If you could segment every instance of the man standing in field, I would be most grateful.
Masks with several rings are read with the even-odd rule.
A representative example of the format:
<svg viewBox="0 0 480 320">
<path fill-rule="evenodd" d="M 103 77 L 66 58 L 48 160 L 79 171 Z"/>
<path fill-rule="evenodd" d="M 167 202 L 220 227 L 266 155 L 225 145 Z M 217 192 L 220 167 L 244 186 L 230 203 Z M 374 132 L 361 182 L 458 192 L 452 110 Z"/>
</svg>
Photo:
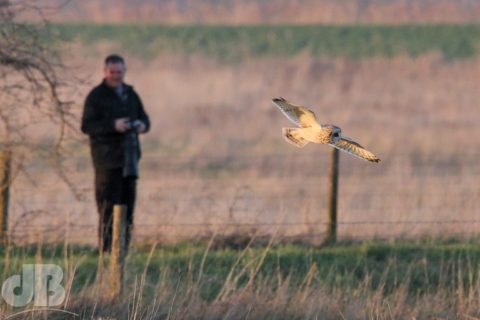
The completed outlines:
<svg viewBox="0 0 480 320">
<path fill-rule="evenodd" d="M 116 55 L 109 55 L 105 60 L 103 81 L 91 90 L 86 99 L 83 112 L 81 128 L 82 132 L 89 135 L 92 160 L 95 172 L 95 190 L 96 202 L 99 215 L 99 250 L 110 251 L 112 238 L 113 205 L 118 204 L 123 204 L 127 206 L 127 224 L 126 241 L 127 249 L 133 227 L 133 217 L 136 193 L 136 180 L 138 176 L 138 163 L 141 153 L 138 134 L 147 132 L 150 127 L 149 118 L 138 95 L 131 86 L 124 83 L 126 67 L 123 57 Z"/>
</svg>

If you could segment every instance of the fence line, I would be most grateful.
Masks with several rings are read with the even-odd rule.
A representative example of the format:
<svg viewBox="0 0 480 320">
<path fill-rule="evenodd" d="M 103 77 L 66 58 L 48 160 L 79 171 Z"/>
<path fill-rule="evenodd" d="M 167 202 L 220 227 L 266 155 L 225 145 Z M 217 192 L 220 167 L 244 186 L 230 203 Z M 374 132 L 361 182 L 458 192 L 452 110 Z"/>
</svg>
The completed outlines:
<svg viewBox="0 0 480 320">
<path fill-rule="evenodd" d="M 189 223 L 171 223 L 149 224 L 134 224 L 134 228 L 151 228 L 174 227 L 240 227 L 244 226 L 257 227 L 288 226 L 328 225 L 330 223 L 326 221 L 320 222 L 293 222 L 271 223 Z M 457 219 L 453 220 L 404 220 L 390 221 L 386 220 L 382 221 L 338 221 L 337 225 L 389 225 L 422 224 L 473 224 L 480 223 L 480 219 L 468 219 L 462 220 Z M 51 229 L 54 228 L 62 231 L 73 227 L 73 229 L 82 229 L 97 228 L 97 224 L 69 224 L 67 225 L 42 225 L 18 227 L 16 229 L 39 231 Z"/>
<path fill-rule="evenodd" d="M 284 234 L 277 237 L 281 238 L 296 237 L 289 235 L 299 231 L 286 228 L 290 226 L 315 227 L 333 230 L 328 234 L 334 234 L 339 226 L 372 225 L 435 225 L 456 224 L 471 225 L 475 230 L 480 223 L 480 219 L 421 220 L 385 220 L 339 221 L 330 217 L 330 221 L 302 222 L 216 222 L 160 223 L 153 224 L 139 223 L 135 224 L 136 230 L 141 229 L 146 230 L 141 237 L 150 238 L 159 237 L 177 233 L 181 235 L 180 229 L 190 234 L 211 232 L 214 228 L 227 233 L 233 230 L 225 228 L 237 228 L 247 230 L 263 229 L 267 227 L 281 229 Z M 282 170 L 275 170 L 275 165 L 281 165 L 276 169 L 284 167 L 292 168 L 300 163 L 307 163 L 304 159 L 308 157 L 308 165 L 317 164 L 318 154 L 305 155 L 292 154 L 294 153 L 283 155 L 269 155 L 259 158 L 253 155 L 241 156 L 236 155 L 226 156 L 203 156 L 206 161 L 202 161 L 202 157 L 188 157 L 186 162 L 182 162 L 180 157 L 168 157 L 175 161 L 174 165 L 178 170 L 189 172 L 192 168 L 201 173 L 203 171 L 208 172 L 209 166 L 213 164 L 212 171 L 219 169 L 228 171 L 238 164 L 241 170 L 245 168 L 255 169 L 257 165 L 269 171 L 278 171 L 283 174 Z M 438 155 L 433 158 L 421 156 L 418 160 L 402 157 L 395 158 L 393 153 L 388 155 L 392 158 L 393 169 L 396 174 L 407 172 L 414 174 L 419 168 L 432 167 L 425 176 L 430 177 L 446 177 L 458 175 L 457 169 L 471 168 L 467 175 L 474 180 L 480 174 L 478 162 L 473 162 L 469 154 L 466 162 L 460 162 L 450 154 Z M 279 178 L 275 175 L 265 178 L 256 174 L 251 183 L 232 184 L 236 193 L 229 197 L 231 203 L 229 207 L 233 208 L 237 200 L 241 198 L 264 199 L 289 199 L 293 198 L 304 199 L 317 199 L 322 202 L 327 200 L 316 194 L 314 195 L 308 192 L 312 186 L 323 186 L 327 173 L 320 175 L 308 175 L 307 181 L 311 179 L 316 179 L 316 183 L 307 183 L 309 188 L 302 186 L 297 195 L 291 192 L 287 195 L 281 194 L 287 190 L 268 190 L 271 194 L 264 194 L 255 192 L 253 183 L 263 180 L 271 183 L 273 178 L 278 185 L 279 180 L 291 181 L 291 176 Z M 60 238 L 75 239 L 79 230 L 93 230 L 98 228 L 96 224 L 76 224 L 68 222 L 62 225 L 42 225 L 22 226 L 21 220 L 10 227 L 9 234 L 14 239 L 18 237 L 37 234 L 54 238 L 58 233 Z M 198 180 L 192 183 L 199 182 L 203 184 L 199 190 L 198 195 L 192 195 L 196 189 L 194 184 L 186 188 L 190 194 L 172 198 L 176 203 L 191 203 L 196 204 L 198 198 L 213 200 L 213 195 L 209 195 L 209 191 L 215 191 L 215 189 L 205 189 L 205 182 L 209 183 L 211 180 L 207 177 L 200 176 Z M 169 195 L 168 191 L 172 189 L 177 192 L 177 188 L 185 189 L 185 185 L 179 186 L 160 185 L 156 191 L 139 197 L 139 200 L 148 201 L 168 199 Z M 385 175 L 386 170 L 392 170 L 388 165 L 382 170 L 374 171 L 373 167 L 361 167 L 357 172 L 350 168 L 342 169 L 347 178 L 352 173 L 361 175 L 368 175 L 372 180 Z M 412 195 L 421 197 L 437 195 L 439 197 L 472 197 L 476 192 L 455 191 L 453 192 L 443 189 L 439 192 L 427 191 Z M 396 197 L 411 195 L 412 191 L 407 189 L 393 190 L 385 186 L 400 186 L 396 183 L 381 183 L 381 189 L 375 194 L 384 196 L 391 195 Z M 65 200 L 39 199 L 38 203 L 29 196 L 28 205 L 53 204 L 72 204 L 72 200 Z M 363 183 L 349 183 L 350 188 L 345 188 L 340 184 L 340 196 L 362 193 L 352 188 Z M 91 197 L 84 197 L 83 201 L 93 202 L 93 187 L 79 188 L 82 193 L 88 193 Z M 60 190 L 56 186 L 48 187 L 42 186 L 34 191 L 38 193 L 49 192 L 53 190 Z M 329 198 L 330 203 L 337 206 L 336 193 L 331 192 Z M 416 169 L 412 170 L 402 169 L 399 165 L 412 163 Z M 151 161 L 150 164 L 157 164 L 165 169 L 171 167 L 167 161 L 166 165 L 159 161 Z M 438 170 L 444 168 L 453 168 L 455 174 L 450 175 Z M 23 195 L 21 189 L 13 188 L 14 194 Z M 337 160 L 332 162 L 338 164 L 338 149 L 331 149 L 333 154 L 337 153 Z M 315 233 L 306 232 L 307 237 Z M 416 186 L 422 190 L 425 186 Z M 331 174 L 329 181 L 334 181 Z M 321 236 L 326 233 L 322 233 L 314 236 Z M 156 159 L 166 159 L 164 156 Z M 317 192 L 320 191 L 324 188 L 318 188 Z M 314 172 L 321 172 L 324 170 L 317 170 Z M 220 188 L 225 188 L 221 183 Z M 448 157 L 442 160 L 442 156 Z M 218 178 L 210 178 L 214 181 Z M 457 184 L 450 182 L 452 186 Z M 376 208 L 376 202 L 372 205 Z M 244 162 L 249 159 L 253 161 Z M 276 161 L 277 156 L 280 162 Z M 386 210 L 378 208 L 376 210 Z M 412 226 L 411 230 L 416 230 Z"/>
<path fill-rule="evenodd" d="M 66 240 L 76 242 L 76 241 L 83 242 L 90 239 L 86 239 L 84 234 L 56 234 L 52 237 L 41 237 L 43 233 L 30 233 L 28 234 L 10 234 L 10 238 L 15 242 L 29 242 L 27 236 L 36 243 L 40 238 L 54 243 L 64 242 Z M 207 233 L 193 233 L 187 235 L 176 232 L 163 232 L 152 234 L 148 234 L 134 233 L 133 238 L 136 241 L 143 240 L 158 241 L 169 239 L 171 237 L 180 237 L 184 239 L 190 239 L 210 237 L 213 236 L 211 231 Z M 275 234 L 274 232 L 262 234 L 246 233 L 240 234 L 246 237 L 254 237 L 256 236 L 260 238 L 272 236 L 279 240 L 300 239 L 310 239 L 315 238 L 319 239 L 325 237 L 327 233 L 325 232 L 309 232 L 290 234 Z M 344 237 L 348 239 L 350 238 L 356 240 L 369 240 L 377 238 L 388 238 L 391 236 L 384 234 L 380 234 L 373 232 L 363 232 L 357 233 L 343 235 L 339 235 L 340 238 Z M 478 236 L 478 232 L 474 231 L 462 231 L 460 232 L 449 232 L 447 236 L 449 237 Z M 398 232 L 393 236 L 410 235 L 429 235 L 424 233 L 423 233 L 407 232 Z M 238 234 L 226 233 L 212 233 L 218 236 L 240 235 Z M 94 239 L 95 244 L 98 239 Z"/>
<path fill-rule="evenodd" d="M 462 197 L 470 195 L 478 195 L 478 192 L 474 190 L 468 191 L 462 191 L 452 192 L 448 189 L 436 192 L 423 192 L 420 194 L 415 193 L 419 189 L 415 189 L 411 191 L 405 190 L 399 190 L 384 192 L 380 190 L 377 194 L 394 197 L 411 195 L 415 197 L 428 196 L 443 196 L 447 195 L 450 197 Z M 246 197 L 253 199 L 274 199 L 297 198 L 303 199 L 306 198 L 310 198 L 319 199 L 319 196 L 307 193 L 291 194 L 282 194 L 286 190 L 281 190 L 274 192 L 279 194 L 260 194 L 253 190 L 243 192 L 239 192 L 236 196 L 237 198 Z M 189 194 L 188 196 L 172 197 L 172 194 L 168 192 L 164 192 L 163 188 L 155 191 L 155 193 L 147 195 L 138 195 L 137 199 L 142 200 L 157 200 L 174 199 L 176 203 L 183 202 L 191 202 L 191 198 L 207 198 L 211 196 L 208 192 L 200 193 L 196 195 Z M 34 200 L 29 198 L 28 203 L 31 205 L 41 204 L 54 202 L 54 204 L 67 204 L 71 205 L 73 201 L 80 203 L 85 202 L 92 202 L 94 197 L 92 189 L 91 194 L 85 195 L 89 198 L 79 200 L 73 199 L 58 199 L 52 200 L 51 198 Z M 342 195 L 357 195 L 362 193 L 358 189 L 354 190 L 345 190 L 341 189 Z M 176 186 L 171 187 L 164 187 L 165 190 L 180 189 L 185 189 L 185 186 Z M 20 193 L 14 192 L 17 197 L 22 195 Z M 43 211 L 41 210 L 31 210 L 34 211 Z M 235 187 L 230 190 L 234 191 Z M 452 183 L 452 187 L 456 184 Z M 381 187 L 385 187 L 383 183 Z"/>
<path fill-rule="evenodd" d="M 264 239 L 266 237 L 273 237 L 279 241 L 302 241 L 325 242 L 329 222 L 308 222 L 259 223 L 166 223 L 153 225 L 149 224 L 135 224 L 133 238 L 137 241 L 146 243 L 167 241 L 175 241 L 179 239 L 203 239 L 216 234 L 221 242 L 226 237 L 235 236 Z M 85 237 L 85 231 L 96 233 L 98 229 L 97 224 L 67 224 L 63 226 L 31 226 L 19 227 L 8 232 L 11 242 L 21 244 L 36 243 L 43 241 L 50 243 L 83 243 L 91 239 Z M 401 225 L 408 226 L 417 225 L 460 224 L 469 225 L 480 224 L 480 219 L 454 219 L 437 221 L 427 220 L 415 220 L 353 221 L 337 221 L 336 226 L 373 225 Z M 381 239 L 393 236 L 409 236 L 414 235 L 418 236 L 425 233 L 415 231 L 415 228 L 407 228 L 407 230 L 398 230 L 392 235 L 375 232 L 355 232 L 351 234 L 347 233 L 344 235 L 340 234 L 340 238 L 362 240 L 377 238 Z M 466 230 L 462 232 L 448 232 L 448 237 L 471 237 L 479 234 L 474 225 L 474 230 Z M 290 226 L 322 226 L 320 230 L 316 228 L 304 230 L 290 230 L 281 229 Z M 270 230 L 262 228 L 266 227 L 277 227 Z M 240 233 L 236 232 L 233 228 L 240 228 Z M 138 232 L 143 228 L 145 232 Z M 190 228 L 199 228 L 194 231 Z M 241 227 L 248 228 L 242 230 Z M 156 232 L 151 229 L 156 228 Z"/>
<path fill-rule="evenodd" d="M 224 239 L 220 239 L 218 248 L 245 248 L 251 240 L 269 240 L 274 239 L 273 243 L 296 243 L 305 245 L 309 244 L 321 249 L 321 240 L 325 237 L 325 233 L 311 233 L 313 234 L 291 235 L 287 235 L 280 237 L 273 235 L 264 235 L 266 236 L 256 238 L 253 236 L 244 239 L 246 242 L 234 243 L 229 243 L 228 239 L 222 243 Z M 72 237 L 64 238 L 56 238 L 54 241 L 50 240 L 42 240 L 44 245 L 51 244 L 62 243 L 62 245 L 75 246 L 75 245 L 88 247 L 82 247 L 84 251 L 82 252 L 88 252 L 94 248 L 94 244 L 83 241 L 81 241 L 86 239 L 79 237 Z M 363 241 L 382 240 L 390 240 L 393 238 L 387 236 L 367 234 L 356 234 L 353 236 L 340 236 L 340 241 L 344 240 L 347 243 L 358 243 Z M 135 235 L 135 242 L 139 245 L 168 244 L 172 244 L 175 242 L 166 237 L 161 240 L 151 236 L 141 236 Z M 466 241 L 476 239 L 476 233 L 466 232 L 449 234 L 449 237 L 465 239 Z M 18 246 L 31 246 L 38 242 L 30 241 L 32 242 L 25 241 L 23 242 L 14 240 Z M 211 239 L 211 234 L 206 237 L 196 237 L 196 243 L 198 243 Z M 404 239 L 408 239 L 406 236 Z"/>
</svg>

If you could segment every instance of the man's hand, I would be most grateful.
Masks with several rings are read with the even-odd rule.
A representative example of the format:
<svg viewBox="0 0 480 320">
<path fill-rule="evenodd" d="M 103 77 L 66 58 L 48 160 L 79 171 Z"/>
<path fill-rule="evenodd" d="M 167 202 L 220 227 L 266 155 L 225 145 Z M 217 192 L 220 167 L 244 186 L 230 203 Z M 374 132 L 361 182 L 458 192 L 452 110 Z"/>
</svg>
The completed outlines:
<svg viewBox="0 0 480 320">
<path fill-rule="evenodd" d="M 146 130 L 146 126 L 143 121 L 137 120 L 138 122 L 137 126 L 136 124 L 137 132 L 138 133 L 144 133 Z"/>
<path fill-rule="evenodd" d="M 122 133 L 130 129 L 129 118 L 127 117 L 123 118 L 120 118 L 115 120 L 115 130 L 118 132 Z"/>
</svg>

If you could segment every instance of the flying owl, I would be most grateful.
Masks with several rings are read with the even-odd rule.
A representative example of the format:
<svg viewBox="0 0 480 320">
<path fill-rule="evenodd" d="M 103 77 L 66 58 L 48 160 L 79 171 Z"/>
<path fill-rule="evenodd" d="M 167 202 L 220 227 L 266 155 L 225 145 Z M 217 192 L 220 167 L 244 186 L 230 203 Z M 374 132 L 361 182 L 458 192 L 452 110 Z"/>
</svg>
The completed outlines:
<svg viewBox="0 0 480 320">
<path fill-rule="evenodd" d="M 300 128 L 283 128 L 283 134 L 286 140 L 296 146 L 301 148 L 310 142 L 323 144 L 327 144 L 340 150 L 362 159 L 372 162 L 378 162 L 381 160 L 372 153 L 350 138 L 343 136 L 340 128 L 334 125 L 324 124 L 320 125 L 317 121 L 314 112 L 305 107 L 293 105 L 282 97 L 272 99 L 273 102 L 289 120 Z"/>
</svg>

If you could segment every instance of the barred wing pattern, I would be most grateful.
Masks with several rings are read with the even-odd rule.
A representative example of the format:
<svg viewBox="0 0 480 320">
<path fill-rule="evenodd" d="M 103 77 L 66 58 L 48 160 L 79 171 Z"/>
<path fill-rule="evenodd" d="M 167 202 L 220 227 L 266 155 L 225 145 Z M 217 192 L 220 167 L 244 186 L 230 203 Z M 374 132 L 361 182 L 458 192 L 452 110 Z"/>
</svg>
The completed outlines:
<svg viewBox="0 0 480 320">
<path fill-rule="evenodd" d="M 301 106 L 297 106 L 292 104 L 283 98 L 275 98 L 272 100 L 274 103 L 290 121 L 300 127 L 306 128 L 314 126 L 319 126 L 317 120 L 313 111 Z"/>
<path fill-rule="evenodd" d="M 335 143 L 330 145 L 336 148 L 352 155 L 366 160 L 372 162 L 378 162 L 381 160 L 372 153 L 356 142 L 347 137 L 343 137 Z"/>
</svg>

